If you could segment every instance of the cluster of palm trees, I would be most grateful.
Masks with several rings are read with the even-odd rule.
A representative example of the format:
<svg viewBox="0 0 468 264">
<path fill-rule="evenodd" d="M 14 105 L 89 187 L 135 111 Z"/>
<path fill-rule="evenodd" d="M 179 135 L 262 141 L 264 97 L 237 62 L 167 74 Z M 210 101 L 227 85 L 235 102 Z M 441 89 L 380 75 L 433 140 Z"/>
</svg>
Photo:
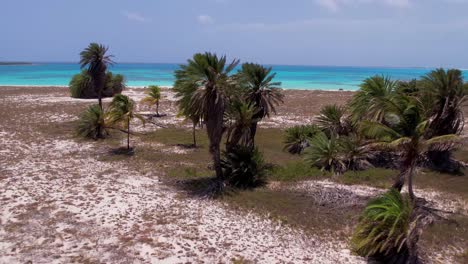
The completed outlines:
<svg viewBox="0 0 468 264">
<path fill-rule="evenodd" d="M 125 81 L 123 75 L 117 74 L 112 74 L 112 72 L 108 71 L 109 66 L 113 64 L 112 55 L 107 55 L 108 47 L 96 43 L 92 43 L 80 53 L 80 64 L 82 72 L 74 76 L 70 82 L 69 89 L 70 87 L 71 96 L 77 98 L 98 98 L 99 104 L 102 107 L 102 97 L 110 97 L 121 92 L 125 87 Z"/>
<path fill-rule="evenodd" d="M 176 71 L 175 75 L 176 79 L 174 90 L 178 99 L 179 113 L 191 120 L 194 125 L 204 123 L 209 140 L 209 151 L 212 157 L 217 181 L 222 184 L 231 182 L 234 186 L 243 181 L 235 176 L 244 177 L 249 182 L 247 174 L 237 173 L 241 170 L 245 172 L 250 169 L 261 170 L 259 153 L 255 146 L 255 138 L 258 122 L 276 111 L 275 107 L 283 101 L 283 96 L 280 89 L 280 83 L 273 82 L 275 74 L 271 72 L 271 68 L 267 68 L 261 65 L 250 63 L 243 64 L 237 73 L 232 73 L 240 62 L 236 60 L 228 62 L 225 56 L 218 57 L 215 53 L 197 53 Z M 221 143 L 224 134 L 226 138 L 226 149 L 223 156 L 221 152 Z M 258 173 L 249 173 L 255 177 Z M 259 161 L 252 164 L 252 160 Z"/>
<path fill-rule="evenodd" d="M 357 92 L 346 106 L 329 105 L 322 108 L 316 123 L 287 129 L 285 138 L 286 148 L 290 153 L 297 154 L 304 152 L 304 158 L 306 162 L 338 175 L 347 170 L 358 170 L 373 166 L 387 166 L 400 168 L 399 172 L 390 191 L 377 199 L 370 202 L 363 215 L 353 238 L 353 246 L 356 252 L 362 255 L 389 259 L 405 251 L 405 261 L 413 262 L 417 260 L 416 253 L 417 232 L 408 226 L 415 226 L 418 219 L 416 212 L 417 205 L 413 187 L 413 179 L 417 166 L 427 166 L 431 168 L 447 168 L 456 163 L 450 156 L 459 139 L 459 135 L 463 128 L 464 119 L 461 107 L 467 91 L 461 71 L 453 69 L 447 70 L 437 69 L 419 79 L 408 82 L 397 81 L 381 76 L 375 76 L 364 80 Z M 409 198 L 401 197 L 400 190 L 407 183 Z"/>
<path fill-rule="evenodd" d="M 346 106 L 329 105 L 322 108 L 316 123 L 291 128 L 286 131 L 285 148 L 294 155 L 304 152 L 304 159 L 313 165 L 338 174 L 350 169 L 353 170 L 364 169 L 370 166 L 382 166 L 382 160 L 401 170 L 392 187 L 400 190 L 407 181 L 411 199 L 414 199 L 412 179 L 417 165 L 434 165 L 446 166 L 443 162 L 448 159 L 434 161 L 432 157 L 444 155 L 450 157 L 459 135 L 463 128 L 464 120 L 461 106 L 465 99 L 466 90 L 461 71 L 437 69 L 419 79 L 409 82 L 395 81 L 382 76 L 375 76 L 364 80 L 357 92 Z"/>
<path fill-rule="evenodd" d="M 107 71 L 109 65 L 113 64 L 112 55 L 107 55 L 108 49 L 106 46 L 95 43 L 91 43 L 87 48 L 80 53 L 80 65 L 83 70 L 82 74 L 73 77 L 70 86 L 72 93 L 76 90 L 91 89 L 98 95 L 98 104 L 90 106 L 81 114 L 77 129 L 78 134 L 85 137 L 96 139 L 100 139 L 109 134 L 108 129 L 115 129 L 123 132 L 127 134 L 127 151 L 130 151 L 131 121 L 135 118 L 139 119 L 144 125 L 145 121 L 141 115 L 137 113 L 135 108 L 136 104 L 132 99 L 120 93 L 125 86 L 123 76 L 115 75 Z M 147 93 L 148 95 L 141 102 L 150 106 L 156 105 L 156 113 L 159 117 L 159 102 L 161 98 L 160 88 L 157 86 L 150 86 Z M 104 110 L 102 99 L 106 91 L 110 87 L 117 88 L 113 90 L 115 94 L 108 108 Z"/>
</svg>

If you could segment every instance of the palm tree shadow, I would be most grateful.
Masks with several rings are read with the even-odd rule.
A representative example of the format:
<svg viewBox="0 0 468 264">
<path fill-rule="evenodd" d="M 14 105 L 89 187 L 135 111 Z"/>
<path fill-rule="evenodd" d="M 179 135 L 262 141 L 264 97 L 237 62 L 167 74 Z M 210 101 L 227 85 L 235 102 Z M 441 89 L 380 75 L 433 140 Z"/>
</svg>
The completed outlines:
<svg viewBox="0 0 468 264">
<path fill-rule="evenodd" d="M 120 148 L 116 148 L 110 149 L 108 153 L 113 156 L 133 156 L 135 153 L 135 149 L 136 148 L 132 147 L 129 149 L 128 149 L 125 147 L 118 147 Z"/>
<path fill-rule="evenodd" d="M 175 186 L 179 189 L 183 191 L 187 194 L 192 197 L 201 198 L 215 199 L 226 195 L 230 195 L 236 191 L 233 188 L 229 187 L 224 183 L 220 181 L 213 176 L 208 176 L 204 177 L 193 179 L 180 180 L 176 181 Z"/>
<path fill-rule="evenodd" d="M 178 143 L 180 144 L 174 144 L 174 146 L 180 147 L 186 149 L 196 149 L 201 147 L 197 145 L 195 145 L 192 143 L 186 143 L 188 144 L 182 143 Z"/>
</svg>

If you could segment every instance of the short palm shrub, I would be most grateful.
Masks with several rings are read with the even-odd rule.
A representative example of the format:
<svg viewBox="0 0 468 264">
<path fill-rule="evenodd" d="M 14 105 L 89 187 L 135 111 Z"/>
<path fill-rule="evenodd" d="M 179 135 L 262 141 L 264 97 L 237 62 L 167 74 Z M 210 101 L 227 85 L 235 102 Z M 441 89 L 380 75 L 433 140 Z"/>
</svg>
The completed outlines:
<svg viewBox="0 0 468 264">
<path fill-rule="evenodd" d="M 159 86 L 154 85 L 150 85 L 145 93 L 148 95 L 142 99 L 140 103 L 145 104 L 149 106 L 150 107 L 155 106 L 156 108 L 156 116 L 160 117 L 159 110 L 159 105 L 161 98 L 161 90 Z"/>
<path fill-rule="evenodd" d="M 369 202 L 365 209 L 355 230 L 351 240 L 351 246 L 354 252 L 363 257 L 370 257 L 385 263 L 406 263 L 408 256 L 408 251 L 407 242 L 411 227 L 411 217 L 413 208 L 409 199 L 405 197 L 396 189 L 392 188 L 381 196 Z"/>
<path fill-rule="evenodd" d="M 317 121 L 320 128 L 329 135 L 333 134 L 338 135 L 347 135 L 352 131 L 351 121 L 349 117 L 346 112 L 347 112 L 346 107 L 333 104 L 335 105 L 326 105 L 321 108 L 319 116 L 317 117 Z"/>
<path fill-rule="evenodd" d="M 299 125 L 286 129 L 285 134 L 284 142 L 285 144 L 284 149 L 288 151 L 289 153 L 294 154 L 301 154 L 306 148 L 310 146 L 310 141 L 320 130 L 319 126 L 313 125 Z"/>
<path fill-rule="evenodd" d="M 341 151 L 341 147 L 339 139 L 336 136 L 332 135 L 329 137 L 323 132 L 318 132 L 310 141 L 310 147 L 307 148 L 305 152 L 304 161 L 308 163 L 312 166 L 318 167 L 325 171 L 329 171 L 336 175 L 341 174 L 346 170 L 346 164 L 343 156 Z"/>
<path fill-rule="evenodd" d="M 77 128 L 77 132 L 80 136 L 88 138 L 97 139 L 100 137 L 100 129 L 105 128 L 105 113 L 101 109 L 99 105 L 91 105 L 80 115 Z"/>
<path fill-rule="evenodd" d="M 131 127 L 130 129 L 132 119 L 136 118 L 140 120 L 144 125 L 145 121 L 144 118 L 140 115 L 135 112 L 135 103 L 132 99 L 125 95 L 121 94 L 117 94 L 113 99 L 109 107 L 108 118 L 108 122 L 114 126 L 123 128 L 127 136 L 127 150 L 131 151 L 130 150 L 130 141 Z"/>
<path fill-rule="evenodd" d="M 258 149 L 244 146 L 238 146 L 231 148 L 228 152 L 224 152 L 221 163 L 227 183 L 232 187 L 241 188 L 253 188 L 261 185 L 265 183 L 266 167 L 262 154 Z"/>
</svg>

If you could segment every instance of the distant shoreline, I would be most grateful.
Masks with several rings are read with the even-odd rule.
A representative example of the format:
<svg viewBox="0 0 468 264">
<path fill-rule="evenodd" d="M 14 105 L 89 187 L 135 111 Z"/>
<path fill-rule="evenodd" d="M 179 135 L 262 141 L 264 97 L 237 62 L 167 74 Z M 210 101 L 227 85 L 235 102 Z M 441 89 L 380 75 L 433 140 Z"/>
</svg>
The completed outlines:
<svg viewBox="0 0 468 264">
<path fill-rule="evenodd" d="M 29 62 L 0 62 L 0 66 L 8 66 L 23 65 L 33 65 L 33 63 Z"/>
<path fill-rule="evenodd" d="M 355 90 L 349 90 L 341 89 L 343 90 L 336 89 L 306 88 L 282 88 L 283 91 L 312 91 L 333 92 L 355 92 Z M 11 87 L 16 88 L 20 87 L 29 88 L 64 88 L 68 89 L 69 87 L 68 86 L 58 85 L 1 85 L 0 83 L 0 89 L 5 88 Z M 148 86 L 126 86 L 126 88 L 131 89 L 144 89 Z M 158 86 L 163 89 L 171 89 L 174 87 L 170 86 L 160 86 L 162 85 Z"/>
</svg>

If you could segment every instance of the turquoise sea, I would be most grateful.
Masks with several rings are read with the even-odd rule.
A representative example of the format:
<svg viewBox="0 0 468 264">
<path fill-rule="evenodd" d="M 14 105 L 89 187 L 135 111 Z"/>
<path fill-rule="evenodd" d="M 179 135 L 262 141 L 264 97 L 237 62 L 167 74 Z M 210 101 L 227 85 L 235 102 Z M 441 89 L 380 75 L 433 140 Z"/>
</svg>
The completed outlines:
<svg viewBox="0 0 468 264">
<path fill-rule="evenodd" d="M 286 89 L 291 89 L 354 90 L 358 89 L 358 85 L 366 78 L 377 74 L 388 76 L 394 79 L 403 80 L 408 80 L 419 77 L 429 72 L 433 68 L 402 68 L 380 67 L 359 67 L 313 66 L 272 65 L 273 69 L 277 74 L 275 80 L 282 82 L 282 87 Z M 4 65 L 0 66 L 0 85 L 29 86 L 67 86 L 70 80 L 73 75 L 80 72 L 79 65 L 75 63 L 35 63 L 31 65 Z M 121 63 L 112 66 L 111 72 L 123 74 L 126 78 L 128 86 L 142 87 L 153 84 L 163 86 L 172 86 L 174 79 L 173 72 L 178 68 L 178 64 Z M 468 71 L 464 71 L 465 78 L 468 75 Z"/>
</svg>

